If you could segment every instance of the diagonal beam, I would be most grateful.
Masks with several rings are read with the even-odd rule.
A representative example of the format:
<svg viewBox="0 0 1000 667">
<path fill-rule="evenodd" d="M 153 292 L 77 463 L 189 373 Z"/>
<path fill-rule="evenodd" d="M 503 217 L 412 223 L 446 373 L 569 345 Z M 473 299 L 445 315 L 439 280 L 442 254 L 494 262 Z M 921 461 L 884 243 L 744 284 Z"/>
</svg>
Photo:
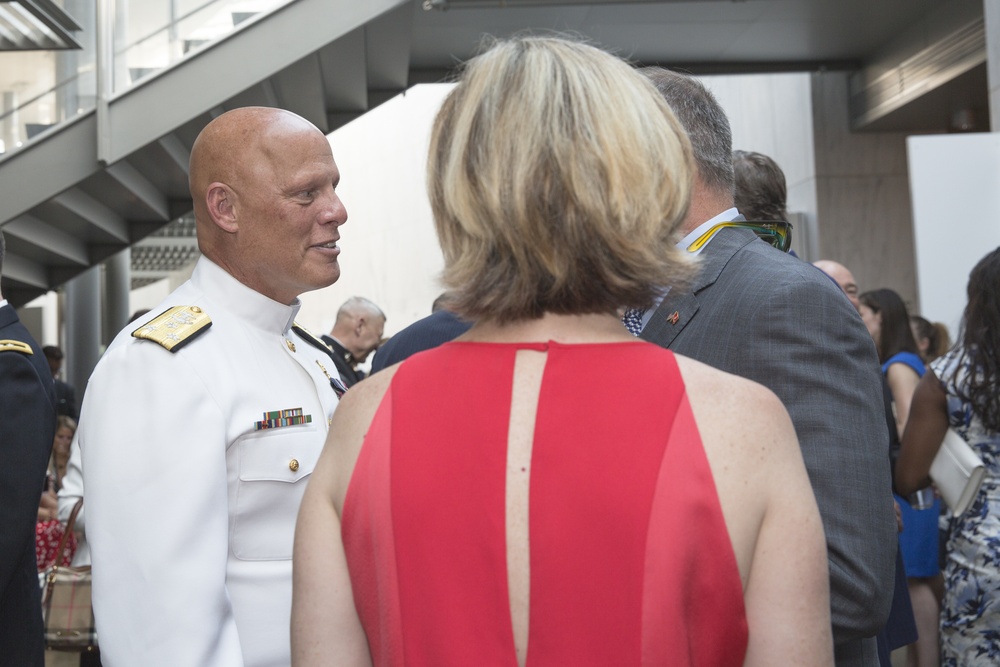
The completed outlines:
<svg viewBox="0 0 1000 667">
<path fill-rule="evenodd" d="M 22 283 L 29 286 L 46 289 L 50 286 L 46 269 L 42 264 L 14 254 L 5 257 L 3 271 L 5 279 Z"/>
<path fill-rule="evenodd" d="M 87 247 L 84 241 L 30 215 L 22 215 L 3 226 L 3 231 L 6 236 L 17 238 L 27 243 L 54 253 L 68 261 L 81 266 L 89 266 L 90 260 Z"/>
<path fill-rule="evenodd" d="M 169 203 L 167 197 L 150 181 L 132 165 L 123 160 L 111 166 L 106 169 L 107 174 L 124 187 L 159 218 L 165 221 L 169 220 Z"/>
<path fill-rule="evenodd" d="M 129 243 L 128 225 L 125 219 L 100 202 L 79 190 L 71 189 L 55 197 L 51 201 L 58 206 L 84 220 L 93 227 L 101 230 L 113 238 L 125 244 Z"/>
<path fill-rule="evenodd" d="M 179 168 L 186 174 L 188 173 L 190 160 L 190 149 L 176 135 L 171 133 L 161 138 L 157 142 L 163 149 L 175 164 Z"/>
</svg>

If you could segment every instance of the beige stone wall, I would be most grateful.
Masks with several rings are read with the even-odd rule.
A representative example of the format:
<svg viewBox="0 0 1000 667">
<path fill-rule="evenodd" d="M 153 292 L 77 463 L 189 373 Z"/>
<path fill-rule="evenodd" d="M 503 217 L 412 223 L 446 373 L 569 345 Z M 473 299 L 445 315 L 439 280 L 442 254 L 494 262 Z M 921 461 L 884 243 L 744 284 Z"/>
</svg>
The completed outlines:
<svg viewBox="0 0 1000 667">
<path fill-rule="evenodd" d="M 990 108 L 991 130 L 995 132 L 1000 131 L 1000 0 L 983 0 L 987 41 L 987 64 Z"/>
<path fill-rule="evenodd" d="M 812 75 L 812 108 L 814 135 L 818 244 L 820 256 L 841 262 L 851 269 L 863 290 L 887 287 L 896 290 L 911 305 L 915 306 L 917 299 L 912 221 L 906 153 L 906 133 L 850 132 L 849 124 L 847 73 L 827 72 Z"/>
</svg>

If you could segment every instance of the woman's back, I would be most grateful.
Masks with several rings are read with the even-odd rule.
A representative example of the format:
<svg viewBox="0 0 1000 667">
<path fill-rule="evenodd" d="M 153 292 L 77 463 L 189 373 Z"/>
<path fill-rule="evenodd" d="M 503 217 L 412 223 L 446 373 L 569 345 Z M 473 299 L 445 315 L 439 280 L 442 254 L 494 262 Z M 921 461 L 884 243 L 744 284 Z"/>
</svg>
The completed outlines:
<svg viewBox="0 0 1000 667">
<path fill-rule="evenodd" d="M 377 664 L 515 664 L 515 645 L 527 648 L 526 664 L 742 664 L 747 636 L 740 576 L 712 478 L 673 354 L 649 345 L 631 343 L 595 345 L 454 343 L 410 359 L 398 370 L 370 429 L 342 510 L 344 539 L 357 604 Z M 529 355 L 544 363 L 534 416 L 517 415 L 519 400 L 511 385 L 530 384 L 535 372 L 515 360 Z M 518 432 L 525 425 L 533 432 L 529 455 L 519 461 Z"/>
</svg>

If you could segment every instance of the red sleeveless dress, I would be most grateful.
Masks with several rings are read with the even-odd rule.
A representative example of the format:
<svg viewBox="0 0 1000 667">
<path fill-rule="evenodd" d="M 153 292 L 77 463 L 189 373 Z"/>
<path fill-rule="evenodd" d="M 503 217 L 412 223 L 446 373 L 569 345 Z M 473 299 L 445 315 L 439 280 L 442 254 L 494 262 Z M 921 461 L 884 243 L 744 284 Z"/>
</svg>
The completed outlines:
<svg viewBox="0 0 1000 667">
<path fill-rule="evenodd" d="M 741 580 L 710 470 L 673 353 L 650 344 L 505 344 L 456 342 L 413 356 L 398 369 L 366 436 L 343 506 L 342 531 L 355 600 L 375 665 L 517 667 L 507 585 L 505 534 L 506 449 L 515 354 L 521 348 L 548 352 L 538 401 L 529 494 L 530 596 L 527 666 L 743 665 L 747 635 Z"/>
</svg>

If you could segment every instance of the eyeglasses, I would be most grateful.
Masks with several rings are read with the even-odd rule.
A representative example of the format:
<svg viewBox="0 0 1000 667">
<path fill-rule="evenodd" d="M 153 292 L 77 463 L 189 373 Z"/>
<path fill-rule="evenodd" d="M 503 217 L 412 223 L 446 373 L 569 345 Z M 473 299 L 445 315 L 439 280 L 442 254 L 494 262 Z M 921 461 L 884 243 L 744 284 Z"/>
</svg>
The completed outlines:
<svg viewBox="0 0 1000 667">
<path fill-rule="evenodd" d="M 785 221 L 732 221 L 728 222 L 722 222 L 712 226 L 687 247 L 688 252 L 697 252 L 712 239 L 717 232 L 726 227 L 748 228 L 755 232 L 757 236 L 780 251 L 785 252 L 789 250 L 791 242 L 791 233 L 792 225 Z"/>
</svg>

